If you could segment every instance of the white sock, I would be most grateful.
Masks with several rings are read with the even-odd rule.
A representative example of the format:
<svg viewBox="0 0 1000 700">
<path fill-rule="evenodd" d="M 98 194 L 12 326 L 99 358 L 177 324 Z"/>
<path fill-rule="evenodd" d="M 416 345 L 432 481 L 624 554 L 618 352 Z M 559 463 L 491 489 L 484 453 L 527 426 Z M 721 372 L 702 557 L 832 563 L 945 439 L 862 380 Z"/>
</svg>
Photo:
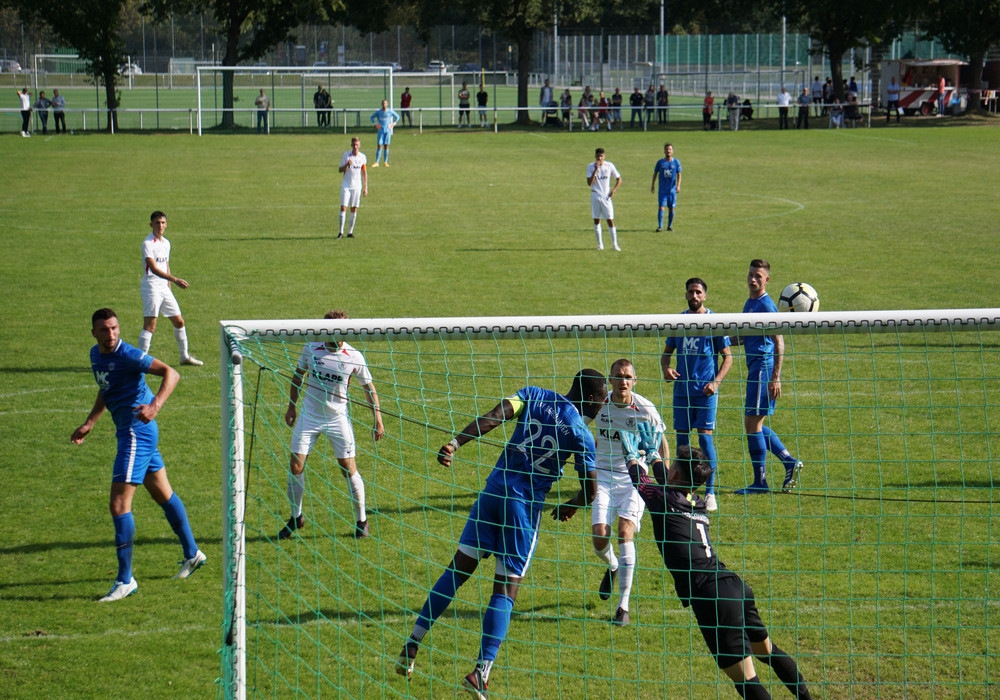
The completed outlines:
<svg viewBox="0 0 1000 700">
<path fill-rule="evenodd" d="M 182 360 L 189 357 L 188 341 L 186 331 L 186 327 L 179 328 L 174 328 L 174 335 L 178 345 L 180 356 Z"/>
<path fill-rule="evenodd" d="M 289 472 L 288 479 L 287 494 L 292 507 L 292 517 L 296 518 L 302 515 L 302 506 L 304 495 L 304 472 L 300 474 L 296 475 Z"/>
<path fill-rule="evenodd" d="M 620 565 L 620 561 L 615 556 L 613 549 L 609 540 L 604 549 L 600 550 L 594 549 L 597 556 L 604 560 L 612 570 L 618 569 Z"/>
<path fill-rule="evenodd" d="M 365 492 L 364 484 L 359 472 L 355 473 L 347 477 L 348 484 L 351 496 L 351 501 L 357 523 L 366 521 Z"/>
<path fill-rule="evenodd" d="M 635 542 L 626 542 L 620 545 L 620 552 L 618 581 L 621 597 L 619 605 L 622 609 L 627 611 L 629 608 L 629 601 L 633 578 L 635 563 Z"/>
<path fill-rule="evenodd" d="M 341 211 L 339 215 L 339 233 L 342 234 L 344 233 L 345 222 L 346 218 L 346 211 Z"/>
<path fill-rule="evenodd" d="M 357 216 L 357 211 L 352 211 L 349 218 L 349 234 L 353 234 L 354 229 Z"/>
<path fill-rule="evenodd" d="M 154 334 L 150 331 L 143 329 L 140 333 L 138 344 L 140 351 L 144 354 L 148 353 L 153 335 Z"/>
<path fill-rule="evenodd" d="M 602 233 L 600 224 L 595 224 L 594 229 L 595 235 L 597 242 L 598 246 L 603 246 Z"/>
<path fill-rule="evenodd" d="M 617 247 L 618 245 L 617 236 L 617 232 L 616 227 L 612 226 L 608 228 L 611 236 L 612 246 Z"/>
</svg>

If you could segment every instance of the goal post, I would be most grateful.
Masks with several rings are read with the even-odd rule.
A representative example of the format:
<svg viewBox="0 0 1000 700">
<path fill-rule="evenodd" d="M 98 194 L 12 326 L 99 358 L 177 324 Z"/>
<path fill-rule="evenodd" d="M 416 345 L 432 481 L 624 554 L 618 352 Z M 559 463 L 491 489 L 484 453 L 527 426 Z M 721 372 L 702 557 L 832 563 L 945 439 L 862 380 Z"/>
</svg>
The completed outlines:
<svg viewBox="0 0 1000 700">
<path fill-rule="evenodd" d="M 769 423 L 805 465 L 797 491 L 744 497 L 733 494 L 752 478 L 743 426 L 745 358 L 734 343 L 734 365 L 720 387 L 717 429 L 719 513 L 710 515 L 718 555 L 750 585 L 774 642 L 791 654 L 817 697 L 978 697 L 997 674 L 1000 505 L 993 494 L 1000 477 L 1000 309 L 744 314 L 221 321 L 224 593 L 221 696 L 450 697 L 476 660 L 483 613 L 492 592 L 492 562 L 481 566 L 427 636 L 412 679 L 396 676 L 394 662 L 429 591 L 453 554 L 470 509 L 512 428 L 506 424 L 460 450 L 449 470 L 436 463 L 437 450 L 470 421 L 528 384 L 564 393 L 577 370 L 588 366 L 605 373 L 620 356 L 632 359 L 639 380 L 634 390 L 652 402 L 666 421 L 671 451 L 673 387 L 661 379 L 660 358 L 667 337 L 782 335 L 786 338 L 781 398 Z M 690 611 L 681 607 L 647 521 L 638 534 L 630 626 L 615 628 L 596 591 L 606 566 L 593 552 L 589 509 L 564 524 L 543 516 L 536 549 L 489 683 L 501 697 L 729 697 L 729 682 L 711 659 Z M 365 483 L 372 537 L 357 541 L 346 482 L 329 444 L 318 441 L 305 467 L 304 527 L 287 539 L 277 538 L 291 508 L 286 493 L 291 431 L 283 420 L 300 350 L 309 341 L 346 341 L 364 354 L 380 399 L 385 436 L 372 440 L 372 415 L 358 386 L 348 396 L 359 470 Z M 546 506 L 568 499 L 580 486 L 569 465 Z M 776 697 L 785 692 L 771 672 L 759 665 L 758 674 Z"/>
<path fill-rule="evenodd" d="M 318 86 L 326 89 L 333 101 L 328 110 L 344 120 L 335 126 L 346 127 L 349 119 L 352 125 L 368 125 L 367 115 L 379 108 L 382 99 L 394 104 L 394 72 L 391 66 L 343 67 L 331 66 L 239 66 L 193 65 L 197 94 L 197 131 L 202 136 L 203 129 L 218 126 L 225 111 L 223 93 L 223 75 L 228 74 L 232 76 L 234 104 L 232 110 L 237 127 L 252 129 L 256 121 L 255 99 L 263 88 L 270 102 L 268 121 L 271 128 L 292 129 L 318 126 L 313 96 Z"/>
</svg>

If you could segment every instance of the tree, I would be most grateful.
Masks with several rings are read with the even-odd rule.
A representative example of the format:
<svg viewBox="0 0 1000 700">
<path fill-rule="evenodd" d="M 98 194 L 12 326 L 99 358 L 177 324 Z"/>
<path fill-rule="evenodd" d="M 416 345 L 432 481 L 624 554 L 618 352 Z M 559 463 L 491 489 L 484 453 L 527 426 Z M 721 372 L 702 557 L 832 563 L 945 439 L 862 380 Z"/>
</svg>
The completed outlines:
<svg viewBox="0 0 1000 700">
<path fill-rule="evenodd" d="M 144 7 L 158 20 L 163 21 L 173 13 L 202 12 L 212 13 L 225 39 L 225 47 L 221 62 L 222 66 L 236 66 L 244 61 L 258 59 L 275 45 L 294 38 L 290 35 L 293 29 L 305 23 L 324 24 L 343 6 L 342 0 L 146 0 Z M 234 105 L 233 72 L 223 72 L 223 107 L 222 128 L 232 128 L 235 124 L 233 110 Z"/>
<path fill-rule="evenodd" d="M 903 11 L 902 2 L 890 0 L 789 0 L 786 6 L 788 17 L 815 41 L 826 47 L 829 56 L 830 70 L 836 97 L 844 101 L 842 61 L 844 55 L 852 48 L 870 45 L 890 38 L 891 28 L 895 26 L 894 17 Z"/>
<path fill-rule="evenodd" d="M 984 61 L 990 48 L 1000 43 L 1000 0 L 930 0 L 927 15 L 933 29 L 927 33 L 938 39 L 948 52 L 968 57 L 970 68 L 970 91 L 978 93 L 982 88 L 982 76 Z M 975 101 L 970 98 L 970 106 Z"/>
<path fill-rule="evenodd" d="M 58 40 L 76 50 L 82 59 L 87 60 L 88 70 L 97 84 L 103 84 L 105 88 L 109 130 L 118 130 L 117 109 L 119 105 L 117 90 L 118 67 L 125 59 L 124 43 L 121 38 L 121 27 L 128 0 L 0 0 L 2 4 L 16 9 L 23 21 L 47 25 Z"/>
</svg>

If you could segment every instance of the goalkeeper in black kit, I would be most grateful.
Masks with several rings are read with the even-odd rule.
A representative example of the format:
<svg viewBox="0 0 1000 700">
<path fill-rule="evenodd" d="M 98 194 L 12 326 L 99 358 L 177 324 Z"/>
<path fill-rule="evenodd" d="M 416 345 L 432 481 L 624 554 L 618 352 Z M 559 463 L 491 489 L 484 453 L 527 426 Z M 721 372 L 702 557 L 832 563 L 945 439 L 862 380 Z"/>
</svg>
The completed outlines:
<svg viewBox="0 0 1000 700">
<path fill-rule="evenodd" d="M 760 681 L 754 668 L 753 655 L 770 667 L 796 698 L 808 700 L 812 697 L 794 659 L 771 642 L 766 628 L 759 615 L 751 588 L 735 573 L 726 568 L 716 555 L 709 536 L 709 519 L 703 499 L 695 493 L 711 474 L 711 466 L 702 452 L 689 446 L 681 446 L 668 469 L 651 444 L 645 444 L 644 433 L 622 433 L 623 448 L 628 458 L 630 477 L 642 498 L 652 519 L 655 539 L 666 566 L 673 577 L 676 591 L 684 607 L 691 607 L 710 651 L 720 667 L 733 682 L 740 696 L 752 700 L 763 700 L 771 697 Z M 640 460 L 649 465 L 656 481 L 641 467 Z"/>
</svg>

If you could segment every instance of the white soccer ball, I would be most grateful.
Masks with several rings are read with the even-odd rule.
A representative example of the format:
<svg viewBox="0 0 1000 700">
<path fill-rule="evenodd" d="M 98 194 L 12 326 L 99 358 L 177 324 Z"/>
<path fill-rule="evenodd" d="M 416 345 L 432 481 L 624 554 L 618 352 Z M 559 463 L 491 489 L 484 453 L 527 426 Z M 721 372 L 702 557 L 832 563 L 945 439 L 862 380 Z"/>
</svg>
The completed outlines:
<svg viewBox="0 0 1000 700">
<path fill-rule="evenodd" d="M 779 311 L 810 312 L 818 311 L 820 303 L 817 292 L 811 285 L 801 282 L 793 282 L 785 287 L 782 291 L 778 301 Z"/>
</svg>

